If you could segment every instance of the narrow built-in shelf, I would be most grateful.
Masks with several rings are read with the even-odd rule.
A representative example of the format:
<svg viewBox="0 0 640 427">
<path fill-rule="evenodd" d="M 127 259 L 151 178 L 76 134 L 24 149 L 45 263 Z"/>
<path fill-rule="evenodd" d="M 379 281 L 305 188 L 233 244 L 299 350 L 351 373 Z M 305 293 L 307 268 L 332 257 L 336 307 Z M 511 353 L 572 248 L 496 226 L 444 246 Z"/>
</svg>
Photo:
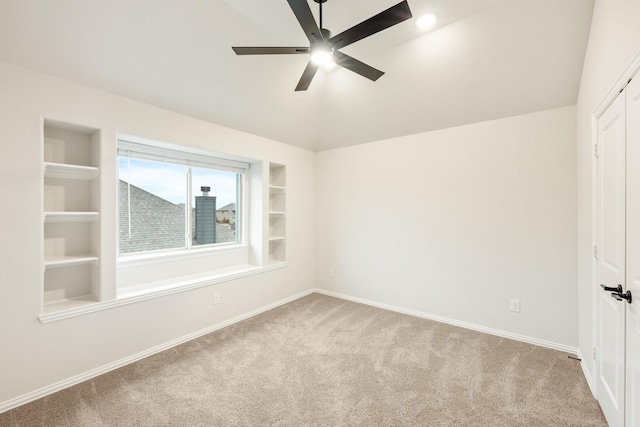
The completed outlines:
<svg viewBox="0 0 640 427">
<path fill-rule="evenodd" d="M 51 258 L 45 258 L 44 263 L 45 268 L 65 267 L 70 266 L 90 263 L 98 261 L 98 257 L 90 255 L 81 255 L 77 256 L 71 256 Z"/>
<path fill-rule="evenodd" d="M 97 221 L 99 216 L 98 212 L 44 212 L 44 221 L 49 223 L 56 222 L 93 222 Z"/>
<path fill-rule="evenodd" d="M 43 242 L 45 251 L 42 259 L 43 275 L 43 313 L 52 316 L 62 312 L 81 310 L 96 304 L 103 296 L 100 280 L 100 231 L 99 216 L 100 144 L 101 134 L 100 130 L 45 119 L 43 124 L 42 159 L 43 192 L 42 217 L 44 224 Z"/>
<path fill-rule="evenodd" d="M 65 179 L 88 180 L 96 179 L 99 175 L 97 167 L 83 166 L 48 162 L 44 162 L 45 169 L 44 176 L 48 178 L 61 178 Z"/>
<path fill-rule="evenodd" d="M 286 166 L 274 163 L 270 163 L 269 168 L 269 218 L 268 241 L 268 264 L 275 265 L 285 263 L 286 259 L 286 214 L 287 206 L 286 201 L 287 197 L 286 188 Z"/>
</svg>

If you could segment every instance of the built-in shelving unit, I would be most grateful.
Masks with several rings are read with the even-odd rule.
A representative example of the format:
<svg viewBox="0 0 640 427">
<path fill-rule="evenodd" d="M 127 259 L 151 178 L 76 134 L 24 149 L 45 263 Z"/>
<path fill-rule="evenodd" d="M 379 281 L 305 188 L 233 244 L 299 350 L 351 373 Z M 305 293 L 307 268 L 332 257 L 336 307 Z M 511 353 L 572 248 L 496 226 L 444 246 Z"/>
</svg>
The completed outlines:
<svg viewBox="0 0 640 427">
<path fill-rule="evenodd" d="M 99 142 L 99 130 L 58 122 L 45 120 L 43 135 L 43 272 L 43 315 L 67 309 L 80 307 L 100 300 L 99 247 L 100 234 L 99 230 Z"/>
<path fill-rule="evenodd" d="M 274 163 L 270 163 L 269 170 L 269 232 L 268 236 L 269 242 L 269 263 L 275 263 L 286 261 L 286 166 Z"/>
</svg>

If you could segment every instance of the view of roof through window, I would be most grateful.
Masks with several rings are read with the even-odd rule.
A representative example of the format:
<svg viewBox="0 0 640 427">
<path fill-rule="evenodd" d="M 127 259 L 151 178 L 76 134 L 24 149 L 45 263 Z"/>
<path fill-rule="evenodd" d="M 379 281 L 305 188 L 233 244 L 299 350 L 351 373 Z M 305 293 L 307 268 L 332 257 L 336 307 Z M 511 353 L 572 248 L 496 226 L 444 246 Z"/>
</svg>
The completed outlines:
<svg viewBox="0 0 640 427">
<path fill-rule="evenodd" d="M 238 194 L 238 173 L 202 167 L 191 167 L 147 160 L 119 157 L 119 249 L 121 254 L 126 254 L 171 249 L 182 249 L 196 246 L 238 241 L 238 225 L 236 221 L 236 210 Z M 192 228 L 187 232 L 188 219 Z M 187 220 L 187 209 L 192 213 Z M 191 189 L 187 187 L 191 180 Z M 191 200 L 187 199 L 191 193 Z"/>
</svg>

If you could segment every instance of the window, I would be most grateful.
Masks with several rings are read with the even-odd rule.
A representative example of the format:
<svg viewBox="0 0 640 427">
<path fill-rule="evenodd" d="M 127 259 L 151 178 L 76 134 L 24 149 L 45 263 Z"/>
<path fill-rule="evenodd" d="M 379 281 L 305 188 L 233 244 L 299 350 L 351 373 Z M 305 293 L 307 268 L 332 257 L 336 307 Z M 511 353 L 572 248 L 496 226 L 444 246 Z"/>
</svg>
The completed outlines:
<svg viewBox="0 0 640 427">
<path fill-rule="evenodd" d="M 118 144 L 119 201 L 119 255 L 168 250 L 188 250 L 215 245 L 241 242 L 242 224 L 240 213 L 242 208 L 242 187 L 244 174 L 249 165 L 246 163 L 223 159 L 189 151 L 184 151 L 120 140 Z"/>
</svg>

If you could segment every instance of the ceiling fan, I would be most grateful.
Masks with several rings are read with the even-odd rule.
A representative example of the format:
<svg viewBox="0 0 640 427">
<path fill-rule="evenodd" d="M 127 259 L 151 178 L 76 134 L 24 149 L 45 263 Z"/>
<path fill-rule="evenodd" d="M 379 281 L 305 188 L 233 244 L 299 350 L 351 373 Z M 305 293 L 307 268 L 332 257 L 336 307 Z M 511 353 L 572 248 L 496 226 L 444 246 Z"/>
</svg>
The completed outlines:
<svg viewBox="0 0 640 427">
<path fill-rule="evenodd" d="M 412 14 L 406 0 L 332 37 L 329 30 L 323 28 L 322 4 L 328 0 L 314 0 L 319 6 L 319 27 L 306 0 L 287 0 L 293 12 L 310 42 L 310 47 L 232 47 L 237 55 L 299 54 L 310 54 L 310 59 L 295 90 L 300 91 L 307 90 L 319 67 L 324 64 L 332 61 L 336 64 L 374 81 L 375 81 L 385 73 L 339 51 L 342 48 L 385 29 L 411 18 Z"/>
</svg>

